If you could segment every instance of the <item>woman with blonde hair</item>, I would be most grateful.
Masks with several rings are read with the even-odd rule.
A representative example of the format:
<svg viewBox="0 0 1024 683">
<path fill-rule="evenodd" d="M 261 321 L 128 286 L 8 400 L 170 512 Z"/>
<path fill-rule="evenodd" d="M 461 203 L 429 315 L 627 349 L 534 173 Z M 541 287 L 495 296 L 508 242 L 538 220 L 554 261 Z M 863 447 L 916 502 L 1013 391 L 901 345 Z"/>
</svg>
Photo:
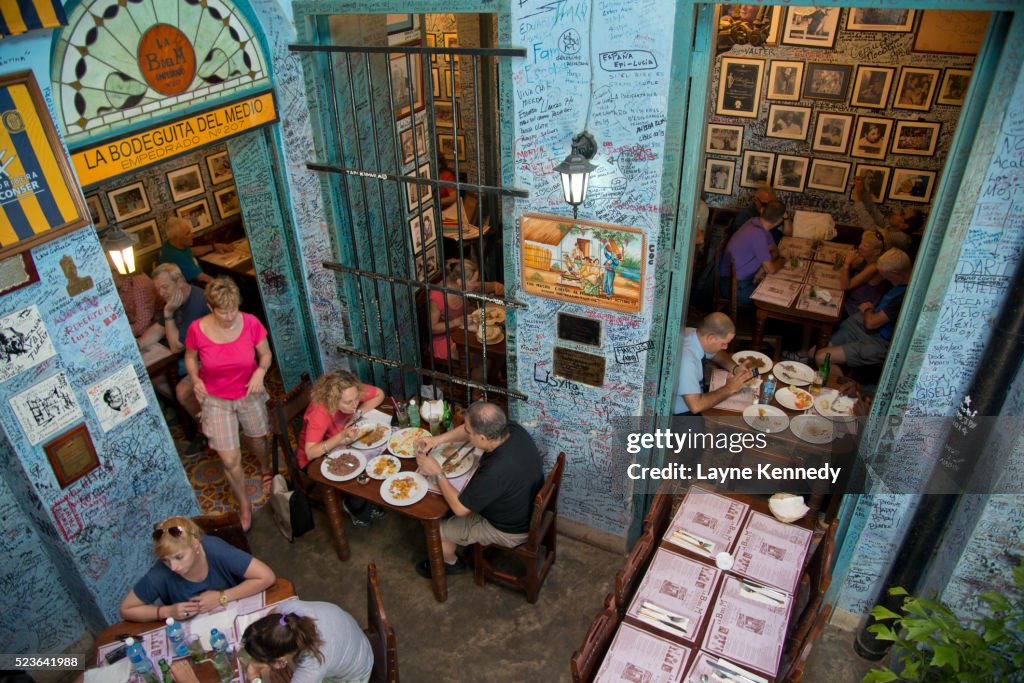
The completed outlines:
<svg viewBox="0 0 1024 683">
<path fill-rule="evenodd" d="M 202 409 L 202 427 L 210 445 L 222 459 L 227 480 L 240 506 L 239 515 L 244 531 L 251 527 L 252 507 L 247 494 L 238 429 L 241 425 L 261 466 L 263 491 L 268 493 L 273 474 L 270 470 L 265 436 L 269 432 L 264 379 L 272 360 L 266 329 L 254 315 L 239 312 L 240 293 L 236 284 L 227 277 L 219 277 L 207 285 L 204 294 L 212 312 L 193 322 L 185 335 L 185 366 L 193 385 L 195 396 Z"/>
<path fill-rule="evenodd" d="M 152 534 L 155 556 L 159 559 L 125 597 L 120 607 L 120 614 L 127 621 L 157 621 L 172 617 L 177 620 L 186 620 L 262 591 L 274 583 L 276 576 L 266 564 L 217 537 L 205 536 L 196 524 L 188 517 L 172 516 L 155 525 Z"/>
<path fill-rule="evenodd" d="M 888 287 L 885 279 L 879 272 L 877 265 L 878 259 L 885 250 L 884 234 L 877 230 L 863 233 L 858 247 L 847 252 L 840 269 L 840 287 L 848 292 L 843 305 L 846 315 L 856 315 L 861 304 L 867 302 L 877 304 Z"/>
<path fill-rule="evenodd" d="M 364 414 L 380 405 L 384 399 L 384 392 L 376 386 L 365 384 L 353 373 L 347 370 L 336 370 L 320 377 L 311 389 L 310 402 L 305 413 L 298 446 L 297 458 L 300 467 L 306 469 L 310 462 L 341 446 L 347 446 L 357 439 L 362 430 L 354 425 Z"/>
<path fill-rule="evenodd" d="M 289 601 L 281 613 L 271 613 L 249 625 L 242 636 L 241 645 L 252 661 L 247 668 L 248 679 L 265 678 L 270 670 L 294 667 L 290 683 L 317 683 L 328 679 L 339 682 L 354 683 L 368 681 L 373 669 L 373 652 L 369 641 L 352 616 L 334 604 L 323 602 Z"/>
</svg>

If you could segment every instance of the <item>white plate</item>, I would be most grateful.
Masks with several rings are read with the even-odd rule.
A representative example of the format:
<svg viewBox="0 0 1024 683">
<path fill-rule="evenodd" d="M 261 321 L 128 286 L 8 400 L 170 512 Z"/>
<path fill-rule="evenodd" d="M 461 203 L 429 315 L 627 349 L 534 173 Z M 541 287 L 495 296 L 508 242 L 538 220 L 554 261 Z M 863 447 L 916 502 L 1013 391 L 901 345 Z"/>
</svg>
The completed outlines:
<svg viewBox="0 0 1024 683">
<path fill-rule="evenodd" d="M 773 364 L 772 359 L 765 354 L 755 351 L 740 351 L 733 354 L 732 359 L 735 363 L 742 365 L 742 359 L 751 358 L 761 362 L 761 366 L 757 368 L 758 375 L 765 375 L 772 370 Z"/>
<path fill-rule="evenodd" d="M 359 424 L 365 427 L 362 435 L 366 434 L 372 429 L 383 427 L 384 431 L 381 437 L 371 443 L 367 444 L 362 442 L 358 439 L 350 445 L 351 447 L 366 450 L 371 450 L 379 447 L 389 440 L 391 433 L 390 427 L 375 422 L 365 421 Z"/>
<path fill-rule="evenodd" d="M 774 365 L 773 372 L 778 379 L 784 384 L 791 384 L 799 386 L 804 386 L 810 384 L 813 380 L 815 373 L 813 369 L 802 363 L 795 361 L 783 361 Z M 782 372 L 787 374 L 783 376 Z"/>
<path fill-rule="evenodd" d="M 380 492 L 384 501 L 396 506 L 406 506 L 414 504 L 423 498 L 428 491 L 428 482 L 422 475 L 413 471 L 394 473 L 382 482 Z M 412 485 L 405 498 L 398 498 L 392 488 L 399 481 L 412 481 Z"/>
<path fill-rule="evenodd" d="M 491 325 L 504 323 L 506 319 L 506 310 L 504 306 L 488 303 L 486 308 L 487 312 L 487 323 L 489 328 Z M 484 309 L 481 307 L 473 312 L 476 322 L 480 324 L 480 319 Z"/>
<path fill-rule="evenodd" d="M 476 337 L 481 344 L 492 344 L 499 343 L 504 339 L 504 335 L 500 327 L 496 325 L 489 324 L 487 328 L 487 338 L 485 342 L 483 335 L 483 327 L 478 328 L 476 332 Z"/>
<path fill-rule="evenodd" d="M 823 417 L 815 415 L 800 415 L 792 418 L 790 425 L 791 430 L 800 440 L 815 444 L 823 444 L 830 443 L 834 438 L 834 430 L 832 422 Z"/>
<path fill-rule="evenodd" d="M 748 425 L 758 431 L 771 434 L 784 431 L 789 425 L 790 421 L 788 415 L 783 411 L 775 406 L 759 404 L 754 404 L 747 407 L 743 412 L 744 419 Z"/>
<path fill-rule="evenodd" d="M 363 472 L 366 466 L 366 460 L 364 455 L 356 450 L 348 449 L 341 449 L 330 452 L 323 458 L 321 469 L 323 476 L 328 480 L 340 482 L 347 481 L 353 479 Z M 329 469 L 329 463 L 334 460 L 339 458 L 343 455 L 354 457 L 358 462 L 354 470 L 346 474 L 339 475 L 331 473 Z"/>
<path fill-rule="evenodd" d="M 776 401 L 781 405 L 791 410 L 802 411 L 809 409 L 814 403 L 814 398 L 812 394 L 800 388 L 787 386 L 777 390 L 774 396 Z M 797 402 L 798 397 L 802 397 L 806 403 L 800 406 Z"/>
<path fill-rule="evenodd" d="M 387 443 L 388 451 L 401 458 L 411 458 L 415 457 L 414 450 L 414 445 L 417 440 L 421 438 L 425 438 L 430 436 L 430 432 L 422 428 L 406 428 L 398 431 L 391 435 Z"/>
<path fill-rule="evenodd" d="M 459 463 L 453 470 L 444 472 L 447 478 L 455 478 L 464 474 L 470 470 L 475 462 L 475 458 L 471 447 L 468 452 L 454 458 L 453 463 Z M 457 444 L 444 444 L 434 449 L 431 455 L 443 467 L 444 460 L 449 456 L 463 449 L 469 448 L 467 442 Z"/>
<path fill-rule="evenodd" d="M 838 391 L 826 388 L 822 390 L 818 397 L 815 399 L 814 406 L 816 411 L 823 416 L 840 421 L 849 421 L 855 419 L 852 410 L 856 399 L 849 397 L 841 397 Z"/>
<path fill-rule="evenodd" d="M 395 473 L 401 471 L 401 461 L 393 456 L 385 453 L 377 456 L 369 461 L 366 466 L 365 470 L 368 476 L 375 479 L 382 480 Z M 390 463 L 395 467 L 394 471 L 390 471 L 386 468 L 379 474 L 375 473 L 379 463 Z"/>
</svg>

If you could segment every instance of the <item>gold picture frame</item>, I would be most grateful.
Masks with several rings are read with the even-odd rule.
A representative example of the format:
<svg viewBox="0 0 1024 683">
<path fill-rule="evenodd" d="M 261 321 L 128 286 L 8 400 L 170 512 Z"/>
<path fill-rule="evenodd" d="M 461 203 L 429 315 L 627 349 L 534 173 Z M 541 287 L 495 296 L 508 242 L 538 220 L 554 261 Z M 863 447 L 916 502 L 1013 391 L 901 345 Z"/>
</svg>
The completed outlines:
<svg viewBox="0 0 1024 683">
<path fill-rule="evenodd" d="M 73 483 L 99 467 L 98 457 L 85 423 L 80 423 L 44 445 L 44 451 L 61 489 L 65 489 Z"/>
</svg>

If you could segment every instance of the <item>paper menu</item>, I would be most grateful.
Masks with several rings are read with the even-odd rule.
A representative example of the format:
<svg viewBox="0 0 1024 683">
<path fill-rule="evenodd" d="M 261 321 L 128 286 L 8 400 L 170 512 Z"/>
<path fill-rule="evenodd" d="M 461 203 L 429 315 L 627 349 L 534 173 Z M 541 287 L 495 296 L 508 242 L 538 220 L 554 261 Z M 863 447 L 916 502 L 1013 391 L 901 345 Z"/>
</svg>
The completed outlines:
<svg viewBox="0 0 1024 683">
<path fill-rule="evenodd" d="M 99 666 L 86 669 L 84 673 L 84 683 L 124 683 L 130 680 L 133 674 L 130 660 L 126 657 L 108 666 L 101 658 L 98 662 Z M 117 641 L 114 646 L 120 645 L 120 641 Z"/>
<path fill-rule="evenodd" d="M 778 588 L 793 595 L 799 580 L 813 533 L 802 527 L 782 522 L 770 516 L 755 511 L 751 513 L 741 534 L 734 553 L 734 564 L 732 571 L 760 583 Z"/>
<path fill-rule="evenodd" d="M 810 267 L 807 278 L 807 282 L 818 287 L 837 289 L 841 289 L 841 280 L 840 271 L 836 270 L 831 264 L 825 263 L 813 263 Z"/>
<path fill-rule="evenodd" d="M 784 260 L 783 264 L 777 272 L 772 274 L 774 277 L 796 282 L 803 282 L 806 276 L 811 263 L 808 259 L 797 259 L 789 258 Z"/>
<path fill-rule="evenodd" d="M 745 667 L 749 667 L 773 677 L 778 670 L 783 648 L 792 600 L 784 606 L 771 604 L 743 595 L 741 580 L 731 576 L 726 576 L 709 621 L 702 648 L 709 653 L 727 658 Z"/>
<path fill-rule="evenodd" d="M 144 633 L 132 636 L 137 642 L 141 642 L 147 654 L 155 666 L 159 659 L 163 658 L 170 662 L 173 657 L 163 625 L 160 627 Z M 123 641 L 115 639 L 115 641 L 102 646 L 97 649 L 97 664 L 105 664 L 105 655 L 121 646 Z"/>
<path fill-rule="evenodd" d="M 721 401 L 713 406 L 716 408 L 741 412 L 754 403 L 759 395 L 761 379 L 750 380 L 743 389 Z M 711 375 L 711 380 L 709 386 L 709 391 L 713 391 L 725 385 L 730 373 L 722 368 L 713 368 Z"/>
<path fill-rule="evenodd" d="M 657 625 L 648 621 L 653 627 L 684 640 L 692 640 L 697 633 L 711 602 L 721 572 L 716 568 L 665 549 L 659 549 L 655 554 L 647 571 L 643 578 L 627 611 L 627 615 L 641 620 L 640 611 L 645 603 L 652 603 L 663 610 L 689 620 L 684 629 L 688 635 L 684 636 L 676 629 Z"/>
<path fill-rule="evenodd" d="M 723 669 L 734 672 L 756 683 L 769 683 L 767 679 L 724 659 L 712 655 L 701 650 L 694 659 L 683 683 L 705 683 L 709 681 L 719 682 L 723 679 L 715 677 L 716 671 Z"/>
<path fill-rule="evenodd" d="M 841 310 L 843 299 L 845 293 L 841 290 L 815 286 L 811 284 L 804 284 L 800 292 L 794 308 L 820 315 L 838 317 Z M 816 293 L 814 297 L 810 296 L 812 291 Z"/>
<path fill-rule="evenodd" d="M 845 259 L 846 253 L 854 248 L 853 245 L 844 244 L 833 242 L 825 242 L 813 255 L 814 260 L 829 264 L 834 264 L 837 258 Z"/>
<path fill-rule="evenodd" d="M 188 636 L 199 635 L 204 649 L 208 651 L 213 650 L 210 641 L 212 629 L 216 629 L 225 635 L 230 643 L 237 643 L 240 635 L 235 633 L 234 624 L 238 613 L 234 605 L 227 608 L 204 614 L 200 614 L 189 621 L 181 622 Z"/>
<path fill-rule="evenodd" d="M 777 247 L 780 255 L 787 258 L 810 258 L 811 254 L 811 241 L 807 239 L 789 236 L 784 236 Z"/>
<path fill-rule="evenodd" d="M 730 550 L 739 532 L 749 507 L 747 504 L 718 494 L 698 486 L 692 486 L 683 501 L 671 522 L 664 538 L 670 543 L 680 545 L 673 537 L 674 532 L 681 531 L 713 544 L 710 554 L 711 558 L 719 552 Z"/>
<path fill-rule="evenodd" d="M 657 636 L 626 623 L 622 623 L 594 679 L 595 683 L 627 682 L 632 683 L 673 683 L 679 680 L 692 654 L 691 649 L 675 642 Z"/>
<path fill-rule="evenodd" d="M 785 307 L 791 306 L 802 286 L 799 282 L 794 282 L 770 275 L 765 277 L 752 294 L 751 299 L 769 304 Z"/>
<path fill-rule="evenodd" d="M 265 607 L 250 612 L 239 614 L 235 620 L 234 625 L 234 630 L 237 635 L 237 640 L 234 644 L 240 643 L 246 629 L 251 624 L 270 613 L 274 612 L 279 613 L 283 613 L 288 611 L 289 603 L 297 599 L 296 597 L 291 597 L 274 603 Z"/>
</svg>

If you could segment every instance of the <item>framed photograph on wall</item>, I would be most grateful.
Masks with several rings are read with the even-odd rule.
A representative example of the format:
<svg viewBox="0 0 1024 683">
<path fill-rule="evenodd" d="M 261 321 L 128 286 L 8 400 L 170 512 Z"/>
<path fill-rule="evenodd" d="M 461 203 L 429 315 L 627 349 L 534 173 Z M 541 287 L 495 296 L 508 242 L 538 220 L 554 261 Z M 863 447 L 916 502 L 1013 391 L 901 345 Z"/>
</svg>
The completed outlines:
<svg viewBox="0 0 1024 683">
<path fill-rule="evenodd" d="M 794 61 L 772 60 L 769 65 L 769 75 L 766 99 L 770 99 L 786 101 L 800 101 L 804 69 L 804 62 Z"/>
<path fill-rule="evenodd" d="M 95 228 L 103 227 L 109 224 L 105 211 L 103 209 L 99 193 L 85 196 L 86 205 L 89 211 L 90 218 Z"/>
<path fill-rule="evenodd" d="M 459 135 L 457 141 L 453 135 L 445 134 L 438 134 L 438 140 L 439 152 L 445 155 L 447 159 L 452 160 L 456 158 L 461 162 L 467 161 L 465 147 L 465 136 Z"/>
<path fill-rule="evenodd" d="M 813 7 L 788 7 L 782 34 L 782 44 L 792 45 L 829 48 L 835 47 L 841 10 L 837 7 L 833 8 Z"/>
<path fill-rule="evenodd" d="M 135 254 L 143 254 L 151 252 L 161 247 L 162 242 L 158 228 L 156 219 L 151 219 L 144 222 L 125 229 L 125 232 L 136 235 L 139 241 L 135 248 Z"/>
<path fill-rule="evenodd" d="M 425 250 L 415 256 L 415 262 L 417 279 L 422 282 L 433 282 L 440 272 L 438 266 L 438 251 L 436 241 L 426 245 Z"/>
<path fill-rule="evenodd" d="M 414 212 L 419 205 L 429 202 L 432 198 L 432 186 L 428 184 L 410 183 L 406 183 L 407 205 L 409 213 Z M 418 169 L 415 177 L 429 179 L 430 177 L 430 169 L 429 164 L 423 164 Z"/>
<path fill-rule="evenodd" d="M 418 252 L 423 244 L 433 242 L 436 238 L 436 234 L 433 211 L 428 210 L 421 214 L 417 213 L 413 215 L 409 222 L 413 251 Z"/>
<path fill-rule="evenodd" d="M 850 102 L 851 106 L 878 109 L 885 109 L 888 101 L 890 91 L 895 74 L 895 68 L 870 65 L 858 65 Z"/>
<path fill-rule="evenodd" d="M 206 157 L 206 162 L 209 172 L 211 184 L 215 185 L 233 178 L 233 174 L 227 150 Z"/>
<path fill-rule="evenodd" d="M 176 208 L 175 213 L 179 217 L 189 221 L 192 225 L 195 231 L 199 231 L 212 225 L 212 219 L 209 204 L 206 197 L 189 204 Z"/>
<path fill-rule="evenodd" d="M 771 104 L 769 111 L 765 135 L 769 137 L 806 141 L 811 115 L 811 109 L 807 107 Z"/>
<path fill-rule="evenodd" d="M 884 159 L 887 154 L 893 128 L 894 121 L 890 119 L 861 116 L 857 119 L 853 137 L 853 141 L 850 156 L 873 159 Z"/>
<path fill-rule="evenodd" d="M 108 198 L 116 221 L 122 221 L 149 213 L 151 207 L 142 181 L 107 192 Z"/>
<path fill-rule="evenodd" d="M 809 163 L 809 158 L 787 155 L 777 155 L 773 185 L 776 189 L 800 192 L 804 190 Z"/>
<path fill-rule="evenodd" d="M 718 24 L 719 44 L 724 50 L 740 41 L 739 36 L 746 36 L 744 44 L 758 45 L 777 45 L 782 7 L 778 6 L 724 3 L 719 5 Z"/>
<path fill-rule="evenodd" d="M 898 9 L 850 8 L 848 15 L 846 30 L 896 32 L 912 32 L 916 10 Z"/>
<path fill-rule="evenodd" d="M 922 10 L 912 48 L 913 52 L 923 52 L 966 55 L 977 55 L 983 43 L 992 14 L 987 11 L 931 10 Z"/>
<path fill-rule="evenodd" d="M 937 172 L 916 169 L 894 168 L 888 197 L 893 200 L 926 203 L 930 202 L 937 176 Z"/>
<path fill-rule="evenodd" d="M 232 185 L 231 186 L 216 190 L 214 194 L 215 202 L 221 219 L 240 214 L 240 208 L 237 190 L 236 186 Z"/>
<path fill-rule="evenodd" d="M 453 106 L 450 102 L 435 102 L 434 109 L 435 123 L 438 128 L 453 128 L 455 123 L 455 114 Z"/>
<path fill-rule="evenodd" d="M 97 454 L 85 424 L 81 423 L 44 445 L 43 449 L 61 489 L 65 489 L 73 483 L 99 467 L 99 462 Z"/>
<path fill-rule="evenodd" d="M 754 118 L 758 117 L 764 66 L 764 61 L 760 59 L 729 57 L 722 57 L 716 113 L 720 115 Z"/>
<path fill-rule="evenodd" d="M 739 156 L 741 151 L 744 127 L 740 126 L 710 123 L 707 126 L 706 153 Z"/>
<path fill-rule="evenodd" d="M 851 115 L 828 112 L 818 112 L 815 132 L 812 143 L 812 151 L 840 154 L 845 154 L 848 148 L 850 136 L 853 125 L 854 117 Z"/>
<path fill-rule="evenodd" d="M 171 193 L 172 201 L 177 202 L 205 193 L 205 187 L 198 163 L 168 172 L 166 176 Z"/>
<path fill-rule="evenodd" d="M 732 194 L 734 174 L 735 174 L 735 161 L 707 158 L 704 183 L 704 191 L 711 193 L 728 195 Z"/>
<path fill-rule="evenodd" d="M 807 188 L 840 193 L 845 192 L 851 166 L 849 162 L 820 159 L 812 159 L 807 182 Z"/>
<path fill-rule="evenodd" d="M 940 76 L 940 69 L 916 67 L 902 67 L 893 103 L 892 108 L 925 111 L 930 110 L 933 94 L 937 88 Z"/>
<path fill-rule="evenodd" d="M 936 99 L 936 104 L 954 106 L 960 106 L 964 104 L 972 73 L 971 69 L 946 68 Z"/>
<path fill-rule="evenodd" d="M 892 150 L 893 154 L 902 154 L 922 156 L 933 156 L 937 145 L 941 124 L 936 122 L 910 121 L 897 121 L 893 139 Z"/>
<path fill-rule="evenodd" d="M 407 166 L 415 161 L 417 151 L 422 155 L 423 151 L 421 147 L 418 151 L 414 146 L 414 130 L 411 126 L 400 131 L 400 141 L 402 153 L 402 160 L 403 166 Z"/>
<path fill-rule="evenodd" d="M 819 99 L 841 102 L 846 101 L 853 70 L 853 65 L 822 63 L 812 63 L 807 64 L 802 94 L 804 98 Z"/>
<path fill-rule="evenodd" d="M 424 98 L 422 55 L 414 54 L 391 54 L 389 62 L 391 73 L 391 81 L 393 104 L 395 111 L 395 118 L 400 119 L 406 116 L 413 110 L 419 110 L 423 108 Z"/>
<path fill-rule="evenodd" d="M 854 178 L 858 177 L 863 178 L 866 191 L 870 192 L 873 200 L 876 204 L 883 203 L 889 178 L 892 171 L 891 167 L 862 164 L 857 164 L 854 170 Z"/>
<path fill-rule="evenodd" d="M 771 184 L 771 173 L 774 166 L 775 153 L 748 150 L 744 153 L 740 176 L 739 185 L 746 188 L 757 188 Z"/>
</svg>

